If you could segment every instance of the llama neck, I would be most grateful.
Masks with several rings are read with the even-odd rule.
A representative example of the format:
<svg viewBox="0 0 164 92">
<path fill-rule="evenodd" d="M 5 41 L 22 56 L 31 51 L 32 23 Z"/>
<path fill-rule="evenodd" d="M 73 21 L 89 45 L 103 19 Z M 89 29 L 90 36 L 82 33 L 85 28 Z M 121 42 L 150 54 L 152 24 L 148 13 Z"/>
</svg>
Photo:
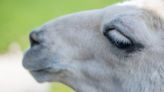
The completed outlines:
<svg viewBox="0 0 164 92">
<path fill-rule="evenodd" d="M 107 79 L 100 78 L 100 80 L 88 79 L 90 80 L 76 79 L 69 79 L 66 84 L 70 84 L 68 86 L 72 87 L 76 92 L 164 92 L 164 90 L 162 89 L 164 86 L 163 82 L 164 84 L 164 69 L 161 64 L 159 67 L 159 70 L 153 70 L 146 74 L 146 73 L 143 74 L 142 72 L 135 75 L 133 75 L 129 77 L 123 76 L 122 74 L 119 76 L 124 77 L 124 79 L 120 79 L 115 77 L 112 78 L 112 81 L 111 78 Z M 107 74 L 106 76 L 108 76 Z"/>
<path fill-rule="evenodd" d="M 68 86 L 72 87 L 76 92 L 124 92 L 122 89 L 121 85 L 117 79 L 111 80 L 107 79 L 109 80 L 104 79 L 98 80 L 91 80 L 93 79 L 89 80 L 85 81 L 87 80 L 77 80 L 75 83 L 75 80 L 71 81 L 72 80 L 67 81 L 66 85 L 67 84 L 69 84 Z M 112 84 L 111 86 L 111 82 L 113 82 Z"/>
<path fill-rule="evenodd" d="M 164 70 L 164 65 L 163 58 L 161 62 L 160 60 L 164 57 L 161 55 L 156 56 L 159 58 L 151 58 L 144 60 L 147 61 L 146 63 L 141 60 L 139 61 L 134 62 L 134 61 L 131 63 L 141 62 L 138 64 L 131 64 L 134 66 L 129 66 L 129 69 L 127 70 L 123 70 L 123 69 L 115 71 L 112 72 L 114 73 L 105 72 L 105 75 L 100 76 L 96 75 L 94 76 L 84 75 L 88 77 L 79 76 L 74 78 L 72 78 L 64 79 L 63 83 L 64 83 L 71 87 L 77 92 L 164 92 Z M 109 71 L 111 70 L 109 69 L 105 69 Z M 89 72 L 92 73 L 94 72 Z M 131 62 L 130 60 L 129 62 Z M 122 70 L 124 71 L 121 71 Z"/>
</svg>

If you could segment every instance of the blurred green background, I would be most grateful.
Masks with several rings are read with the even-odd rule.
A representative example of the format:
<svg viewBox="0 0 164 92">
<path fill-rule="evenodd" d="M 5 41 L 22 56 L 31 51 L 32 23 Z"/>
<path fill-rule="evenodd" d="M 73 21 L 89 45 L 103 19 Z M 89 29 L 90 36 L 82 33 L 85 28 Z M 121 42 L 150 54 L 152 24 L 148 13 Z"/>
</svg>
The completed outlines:
<svg viewBox="0 0 164 92">
<path fill-rule="evenodd" d="M 22 50 L 24 50 L 29 47 L 28 35 L 31 30 L 54 18 L 70 13 L 77 12 L 84 10 L 100 8 L 110 5 L 119 1 L 120 0 L 0 0 L 0 46 L 0 53 L 5 53 L 7 50 L 9 45 L 13 42 L 17 42 L 21 46 Z M 54 83 L 52 86 L 52 91 L 57 92 L 73 92 L 68 88 L 64 86 L 61 84 Z"/>
</svg>

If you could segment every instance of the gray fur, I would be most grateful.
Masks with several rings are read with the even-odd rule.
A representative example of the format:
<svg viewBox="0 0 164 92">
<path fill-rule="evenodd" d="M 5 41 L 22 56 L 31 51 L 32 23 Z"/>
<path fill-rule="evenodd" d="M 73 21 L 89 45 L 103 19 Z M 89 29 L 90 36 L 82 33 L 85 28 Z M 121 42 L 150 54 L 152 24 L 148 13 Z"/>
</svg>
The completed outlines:
<svg viewBox="0 0 164 92">
<path fill-rule="evenodd" d="M 35 30 L 37 34 L 34 38 L 36 40 L 40 40 L 38 44 L 30 48 L 26 53 L 24 57 L 23 63 L 24 67 L 30 71 L 30 72 L 38 82 L 60 82 L 72 87 L 75 91 L 80 92 L 164 92 L 164 19 L 163 21 L 164 15 L 163 11 L 164 7 L 164 2 L 161 0 L 137 0 L 139 1 L 134 0 L 114 5 L 101 9 L 86 11 L 61 17 L 55 20 L 49 22 Z M 128 53 L 125 51 L 116 47 L 104 36 L 103 31 L 106 26 L 110 26 L 114 25 L 119 28 L 121 32 L 127 36 L 135 42 L 142 44 L 144 48 Z"/>
</svg>

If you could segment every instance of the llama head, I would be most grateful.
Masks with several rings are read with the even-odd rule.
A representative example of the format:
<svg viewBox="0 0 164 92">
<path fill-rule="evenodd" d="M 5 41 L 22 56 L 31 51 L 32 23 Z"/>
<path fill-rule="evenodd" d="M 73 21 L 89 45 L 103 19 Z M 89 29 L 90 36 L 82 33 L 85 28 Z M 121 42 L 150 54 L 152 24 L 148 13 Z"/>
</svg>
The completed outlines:
<svg viewBox="0 0 164 92">
<path fill-rule="evenodd" d="M 114 5 L 106 8 L 78 13 L 65 16 L 49 22 L 42 26 L 34 30 L 30 35 L 31 47 L 26 53 L 24 57 L 23 64 L 25 68 L 29 70 L 36 80 L 40 82 L 51 82 L 55 81 L 63 83 L 70 86 L 77 91 L 82 92 L 149 92 L 162 92 L 161 86 L 164 86 L 162 83 L 164 77 L 163 72 L 164 72 L 163 59 L 164 53 L 163 48 L 164 42 L 163 38 L 164 34 L 164 28 L 162 15 L 155 11 L 151 8 L 147 8 L 141 5 L 134 4 L 135 1 L 128 1 L 128 2 L 121 4 Z"/>
</svg>

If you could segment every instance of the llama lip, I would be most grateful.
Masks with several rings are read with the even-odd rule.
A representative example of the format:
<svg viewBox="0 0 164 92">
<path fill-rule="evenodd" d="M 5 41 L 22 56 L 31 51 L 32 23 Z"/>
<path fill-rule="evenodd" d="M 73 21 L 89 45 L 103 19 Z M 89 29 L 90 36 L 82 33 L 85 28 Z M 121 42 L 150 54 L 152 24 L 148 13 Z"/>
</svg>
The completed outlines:
<svg viewBox="0 0 164 92">
<path fill-rule="evenodd" d="M 40 84 L 41 83 L 48 81 L 48 80 L 46 76 L 50 75 L 49 74 L 47 71 L 43 70 L 37 70 L 39 71 L 35 70 L 37 71 L 30 71 L 30 72 L 32 75 L 35 80 L 36 78 L 36 82 L 37 80 Z"/>
<path fill-rule="evenodd" d="M 37 82 L 41 83 L 46 82 L 50 82 L 53 80 L 49 79 L 48 75 L 49 76 L 55 74 L 53 73 L 58 74 L 62 72 L 63 71 L 59 69 L 49 68 L 42 68 L 44 69 L 32 70 L 30 72 L 34 78 L 35 78 Z"/>
</svg>

